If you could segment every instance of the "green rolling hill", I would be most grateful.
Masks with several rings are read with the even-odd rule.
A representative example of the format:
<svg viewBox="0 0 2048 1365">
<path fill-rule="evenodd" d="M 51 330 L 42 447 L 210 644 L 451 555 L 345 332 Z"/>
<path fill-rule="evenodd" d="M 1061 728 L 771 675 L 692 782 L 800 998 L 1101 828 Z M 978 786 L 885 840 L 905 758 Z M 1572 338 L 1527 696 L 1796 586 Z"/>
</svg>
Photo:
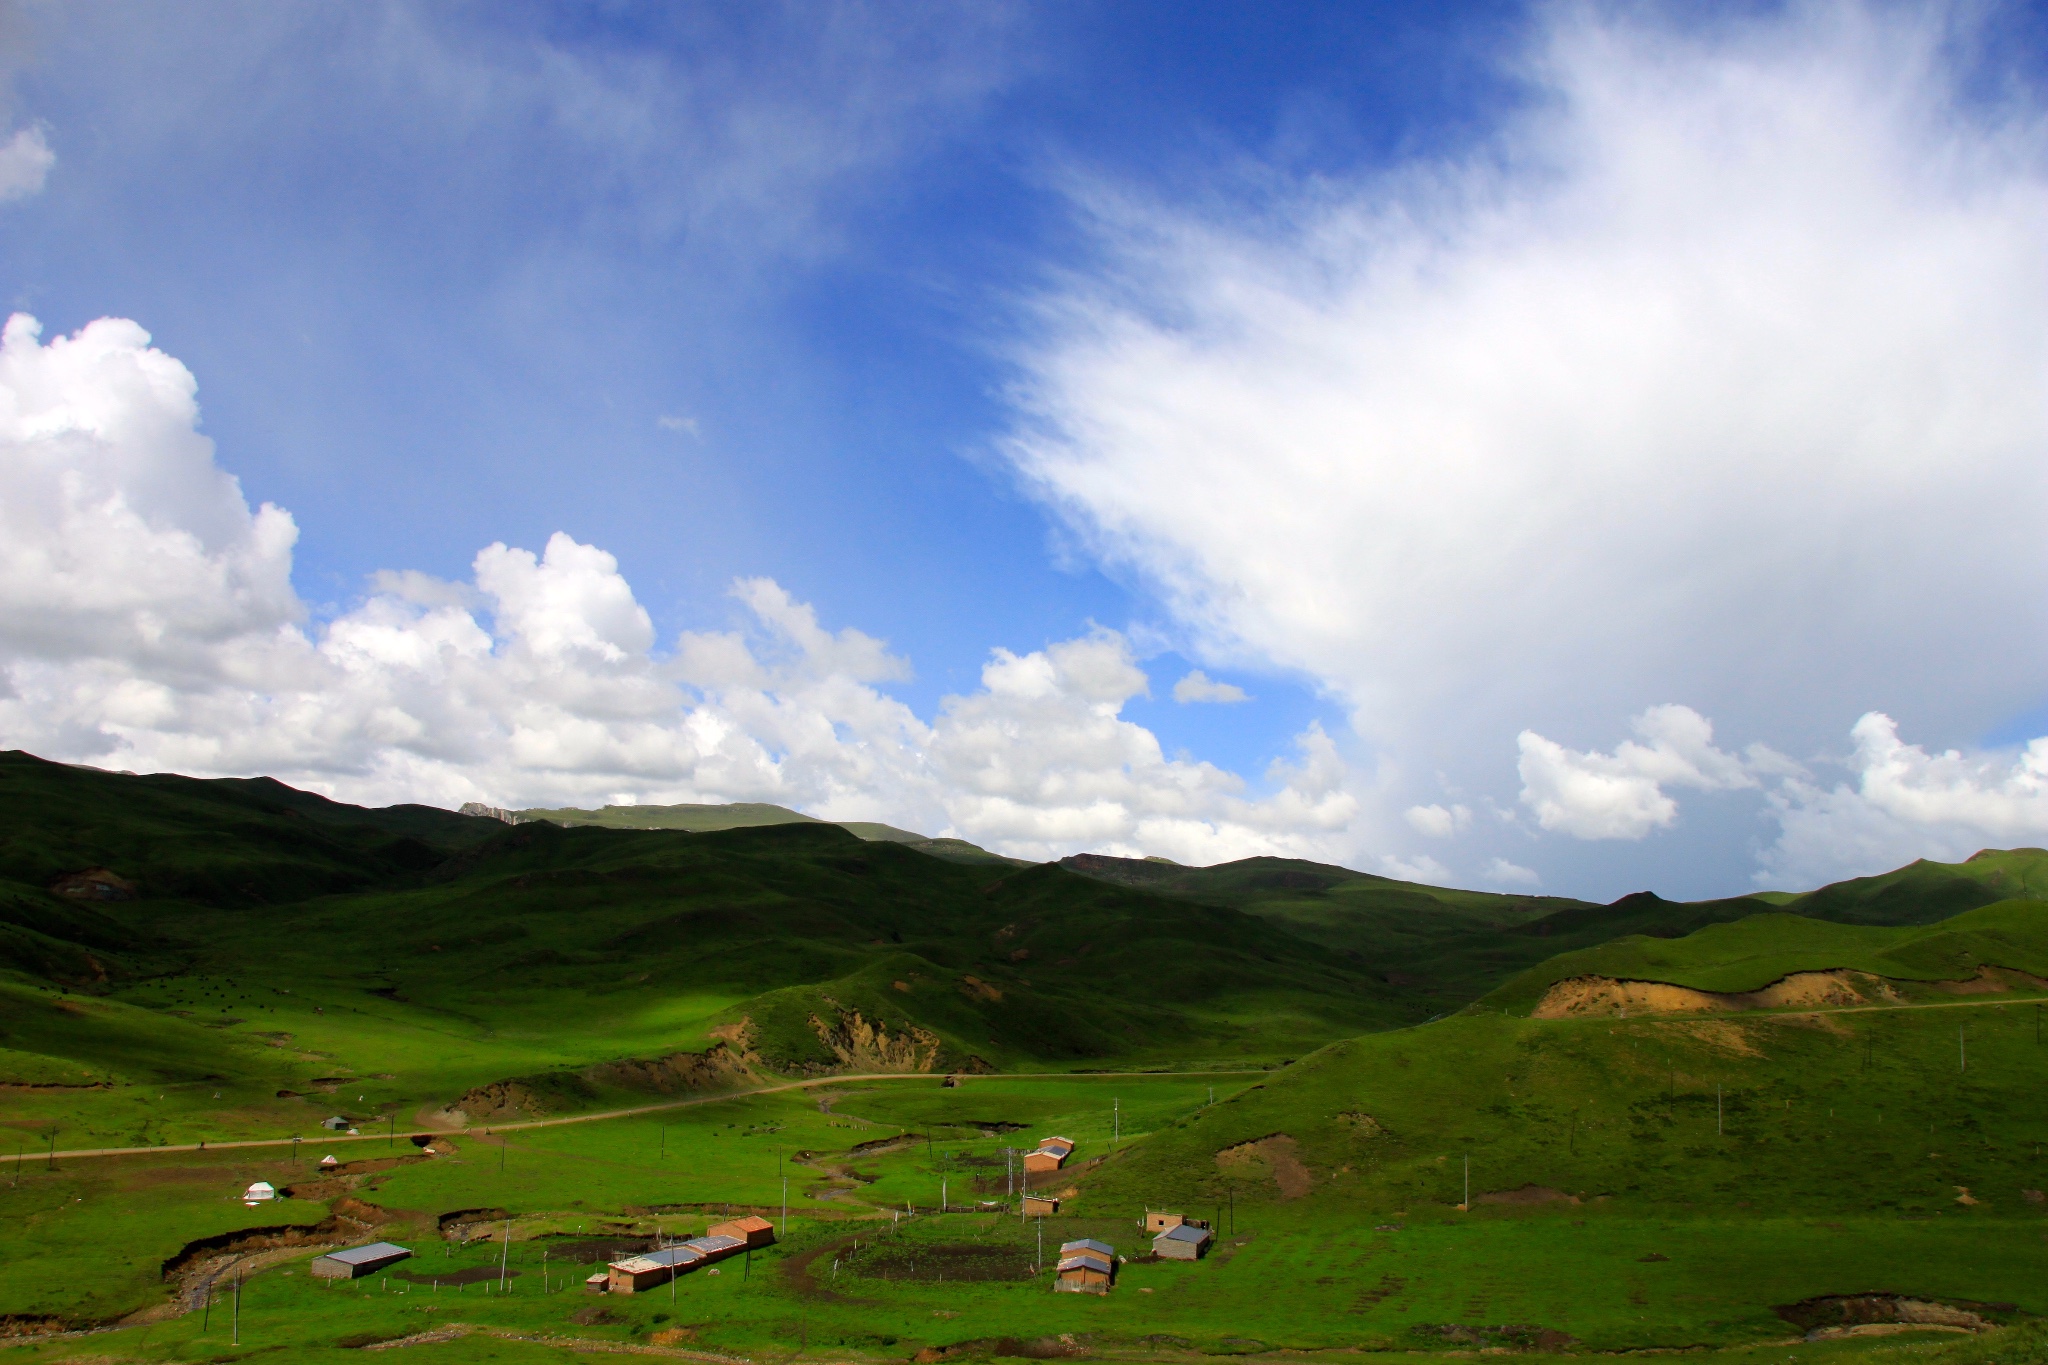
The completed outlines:
<svg viewBox="0 0 2048 1365">
<path fill-rule="evenodd" d="M 847 821 L 829 822 L 777 805 L 761 803 L 605 806 L 596 810 L 570 808 L 521 810 L 509 813 L 522 822 L 543 821 L 559 825 L 645 830 L 676 830 L 700 833 L 791 824 L 833 824 L 865 841 L 898 843 L 950 861 L 1020 866 L 1022 861 L 989 852 L 965 840 L 931 837 L 877 822 Z"/>
<path fill-rule="evenodd" d="M 0 1138 L 26 1151 L 310 1134 L 330 1114 L 395 1137 L 356 1143 L 332 1188 L 290 1147 L 29 1162 L 0 1191 L 13 1258 L 0 1256 L 0 1310 L 22 1327 L 104 1324 L 173 1293 L 191 1256 L 257 1254 L 239 1330 L 312 1359 L 418 1331 L 434 1278 L 330 1291 L 298 1273 L 313 1248 L 268 1247 L 268 1237 L 398 1238 L 473 1291 L 446 1309 L 485 1334 L 406 1348 L 453 1360 L 544 1337 L 786 1355 L 810 1332 L 851 1361 L 1069 1353 L 1067 1339 L 1135 1360 L 1300 1350 L 1727 1350 L 1756 1365 L 1803 1332 L 1910 1328 L 1922 1309 L 1982 1327 L 2048 1313 L 2047 1099 L 2048 853 L 2015 849 L 1795 894 L 1680 905 L 1642 892 L 1609 905 L 1421 887 L 1312 863 L 1258 858 L 1211 868 L 1090 857 L 1039 866 L 959 861 L 815 820 L 749 821 L 702 832 L 349 807 L 278 785 L 109 774 L 0 754 Z M 787 1243 L 745 1273 L 602 1306 L 575 1287 L 607 1252 L 587 1228 L 638 1238 L 788 1199 Z M 1055 1132 L 1081 1141 L 1045 1236 L 1094 1235 L 1133 1255 L 1110 1300 L 1043 1293 L 1036 1229 L 981 1207 L 1006 1191 L 1007 1148 Z M 99 1337 L 135 1358 L 218 1358 L 220 1305 Z M 1201 1264 L 1152 1263 L 1131 1221 L 1160 1206 L 1218 1220 L 1221 1246 Z M 1954 1365 L 2027 1361 L 2023 1328 L 1941 1348 Z M 722 1096 L 716 1103 L 508 1133 L 502 1123 Z M 1845 1337 L 1807 1347 L 1849 1360 L 1934 1348 Z M 231 1196 L 256 1178 L 305 1184 L 283 1205 L 245 1208 Z M 454 1129 L 446 1156 L 407 1155 L 405 1129 Z M 947 1276 L 995 1256 L 1019 1270 L 1013 1282 Z M 510 1258 L 518 1292 L 480 1296 Z M 465 1241 L 464 1220 L 484 1219 L 500 1242 Z M 818 1091 L 740 1092 L 811 1079 Z"/>
<path fill-rule="evenodd" d="M 354 1115 L 566 1113 L 767 1077 L 868 1070 L 1105 1070 L 1183 1065 L 1274 1066 L 1345 1037 L 1402 1026 L 1470 1006 L 1528 1010 L 1562 976 L 1638 976 L 1722 942 L 1753 944 L 1744 972 L 1699 968 L 1701 989 L 1752 989 L 1756 972 L 1855 966 L 1845 952 L 1885 924 L 1928 919 L 2032 884 L 2048 855 L 2022 850 L 1947 868 L 1930 863 L 1811 894 L 1682 905 L 1639 894 L 1609 906 L 1416 886 L 1317 864 L 1258 858 L 1208 869 L 1099 857 L 1041 866 L 933 857 L 905 839 L 868 839 L 828 822 L 695 807 L 691 818 L 729 826 L 704 832 L 476 818 L 423 807 L 355 808 L 269 782 L 127 776 L 56 765 L 15 753 L 0 762 L 0 1083 L 26 1087 L 22 1122 L 76 1124 L 107 1139 L 271 1131 L 326 1105 Z M 1989 927 L 1923 936 L 1911 953 L 1937 975 L 1942 953 L 1987 953 Z M 1972 911 L 1988 924 L 2025 907 Z"/>
</svg>

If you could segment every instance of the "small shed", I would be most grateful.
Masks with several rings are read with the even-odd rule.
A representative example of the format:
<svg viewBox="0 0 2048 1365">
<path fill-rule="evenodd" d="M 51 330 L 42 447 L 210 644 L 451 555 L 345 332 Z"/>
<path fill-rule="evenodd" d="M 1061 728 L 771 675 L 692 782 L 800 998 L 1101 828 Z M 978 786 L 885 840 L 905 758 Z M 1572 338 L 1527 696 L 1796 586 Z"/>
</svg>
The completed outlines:
<svg viewBox="0 0 2048 1365">
<path fill-rule="evenodd" d="M 1057 1197 L 1026 1194 L 1023 1198 L 1023 1212 L 1026 1217 L 1044 1217 L 1058 1214 L 1062 1200 Z"/>
<path fill-rule="evenodd" d="M 320 1121 L 320 1125 L 323 1129 L 334 1132 L 347 1132 L 350 1127 L 350 1121 L 342 1116 L 334 1115 Z"/>
<path fill-rule="evenodd" d="M 610 1276 L 608 1268 L 594 1273 L 587 1277 L 584 1283 L 586 1293 L 603 1293 L 608 1292 Z"/>
<path fill-rule="evenodd" d="M 361 1247 L 344 1249 L 317 1257 L 310 1263 L 309 1272 L 314 1276 L 331 1279 L 352 1279 L 370 1274 L 390 1264 L 411 1257 L 412 1253 L 409 1249 L 387 1242 L 380 1242 Z"/>
<path fill-rule="evenodd" d="M 1036 1149 L 1024 1155 L 1023 1161 L 1025 1172 L 1041 1172 L 1059 1170 L 1075 1148 L 1075 1144 L 1071 1140 L 1061 1137 L 1050 1137 L 1041 1141 Z"/>
<path fill-rule="evenodd" d="M 1159 1234 L 1153 1241 L 1154 1254 L 1166 1259 L 1197 1260 L 1206 1254 L 1212 1239 L 1209 1229 L 1189 1223 L 1182 1223 Z"/>
<path fill-rule="evenodd" d="M 277 1192 L 274 1186 L 268 1182 L 258 1181 L 249 1186 L 242 1197 L 245 1204 L 253 1207 L 256 1203 L 277 1199 Z"/>
<path fill-rule="evenodd" d="M 749 1215 L 717 1224 L 708 1229 L 707 1236 L 724 1236 L 739 1238 L 747 1248 L 763 1247 L 774 1244 L 776 1240 L 774 1226 L 769 1220 L 758 1216 Z"/>
<path fill-rule="evenodd" d="M 1054 1287 L 1056 1291 L 1106 1293 L 1113 1284 L 1116 1264 L 1114 1260 L 1088 1252 L 1063 1255 L 1058 1264 Z"/>
<path fill-rule="evenodd" d="M 608 1292 L 619 1293 L 635 1293 L 657 1287 L 698 1266 L 705 1258 L 688 1244 L 660 1249 L 608 1265 Z"/>
</svg>

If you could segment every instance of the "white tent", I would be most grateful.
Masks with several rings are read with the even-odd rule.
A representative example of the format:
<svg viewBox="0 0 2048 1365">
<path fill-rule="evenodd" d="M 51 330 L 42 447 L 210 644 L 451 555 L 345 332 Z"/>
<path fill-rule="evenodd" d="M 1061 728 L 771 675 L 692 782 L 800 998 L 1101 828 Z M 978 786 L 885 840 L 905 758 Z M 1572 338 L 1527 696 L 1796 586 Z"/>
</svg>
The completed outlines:
<svg viewBox="0 0 2048 1365">
<path fill-rule="evenodd" d="M 243 1196 L 244 1203 L 251 1206 L 263 1201 L 273 1200 L 278 1196 L 274 1186 L 267 1182 L 259 1181 L 248 1187 Z"/>
</svg>

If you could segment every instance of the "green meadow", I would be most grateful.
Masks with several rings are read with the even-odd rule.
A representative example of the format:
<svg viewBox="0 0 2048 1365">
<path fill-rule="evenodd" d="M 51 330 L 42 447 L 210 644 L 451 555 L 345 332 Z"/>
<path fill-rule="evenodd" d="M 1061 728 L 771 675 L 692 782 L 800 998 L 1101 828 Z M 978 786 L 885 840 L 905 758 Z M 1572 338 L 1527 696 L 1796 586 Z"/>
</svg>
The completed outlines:
<svg viewBox="0 0 2048 1365">
<path fill-rule="evenodd" d="M 1789 895 L 1681 905 L 1638 894 L 1609 906 L 1440 890 L 1275 858 L 1205 869 L 1095 857 L 1031 868 L 805 820 L 689 830 L 501 823 L 409 806 L 366 812 L 270 784 L 97 774 L 0 755 L 0 1353 L 22 1361 L 313 1359 L 554 1360 L 607 1351 L 724 1361 L 972 1359 L 1707 1351 L 1732 1362 L 1852 1360 L 2019 1365 L 2042 1357 L 2048 1264 L 2048 853 L 2020 849 Z M 592 1295 L 583 1281 L 608 1261 L 748 1211 L 773 1220 L 779 1244 L 640 1295 Z M 1052 1293 L 1057 1244 L 1087 1235 L 1127 1257 L 1109 1295 Z M 1019 1218 L 1017 1153 L 1054 1134 L 1080 1144 L 1068 1166 L 1031 1182 L 1062 1203 L 1049 1219 Z M 1217 1243 L 1198 1263 L 1154 1259 L 1139 1220 L 1159 1208 L 1211 1221 Z M 385 1238 L 413 1258 L 352 1283 L 315 1280 L 306 1265 L 322 1248 Z M 1854 989 L 1775 1010 L 1746 995 L 1798 973 L 1834 973 Z M 1585 982 L 1689 987 L 1690 1013 L 1656 1013 Z M 239 1194 L 260 1179 L 288 1196 L 249 1207 Z"/>
</svg>

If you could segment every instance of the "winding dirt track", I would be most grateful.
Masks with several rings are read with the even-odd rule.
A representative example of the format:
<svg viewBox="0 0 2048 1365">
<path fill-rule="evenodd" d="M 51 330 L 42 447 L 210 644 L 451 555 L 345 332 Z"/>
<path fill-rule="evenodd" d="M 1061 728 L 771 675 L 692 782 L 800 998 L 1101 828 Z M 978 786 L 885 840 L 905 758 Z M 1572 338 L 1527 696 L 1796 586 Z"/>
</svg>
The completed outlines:
<svg viewBox="0 0 2048 1365">
<path fill-rule="evenodd" d="M 494 1134 L 647 1114 L 793 1090 L 851 1082 L 933 1080 L 944 1074 L 956 1075 L 962 1087 L 973 1080 L 1066 1079 L 1179 1076 L 1259 1076 L 1268 1072 L 1241 1070 L 1217 1070 L 1059 1073 L 999 1073 L 977 1076 L 953 1073 L 871 1073 L 828 1076 L 633 1107 L 557 1118 L 474 1126 L 464 1129 L 436 1129 L 428 1124 L 408 1129 L 408 1133 L 434 1131 Z M 0 1153 L 0 1164 L 35 1161 L 288 1146 L 297 1141 L 317 1143 L 322 1146 L 373 1141 L 378 1134 L 240 1140 L 143 1147 L 76 1149 L 9 1154 Z"/>
</svg>

